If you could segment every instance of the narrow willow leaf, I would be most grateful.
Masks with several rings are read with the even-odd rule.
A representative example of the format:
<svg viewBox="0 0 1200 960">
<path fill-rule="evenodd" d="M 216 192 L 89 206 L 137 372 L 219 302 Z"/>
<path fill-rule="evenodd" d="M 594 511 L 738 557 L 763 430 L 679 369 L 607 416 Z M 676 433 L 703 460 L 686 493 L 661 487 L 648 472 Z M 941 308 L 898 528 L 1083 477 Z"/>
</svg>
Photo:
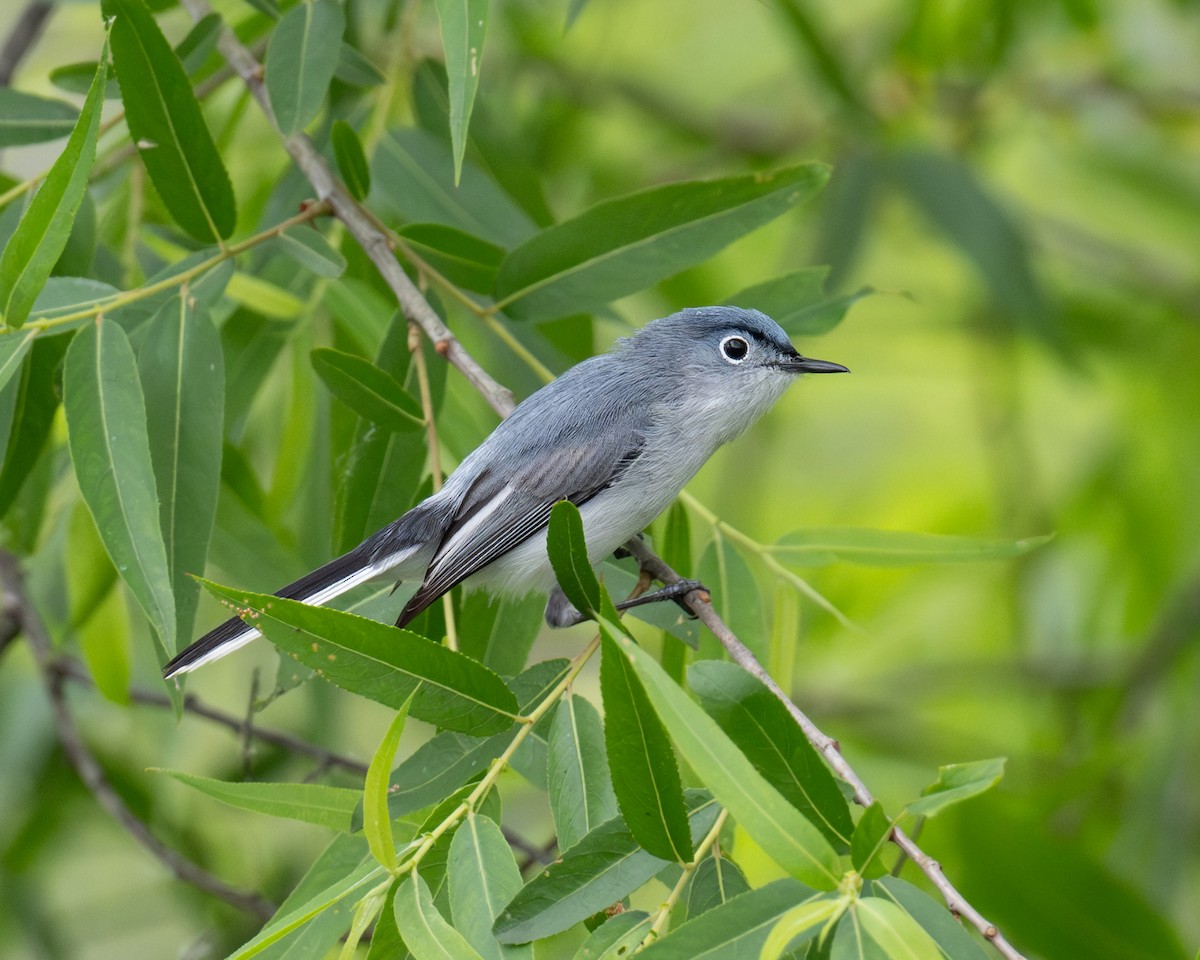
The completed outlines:
<svg viewBox="0 0 1200 960">
<path fill-rule="evenodd" d="M 80 490 L 115 566 L 148 617 L 161 646 L 160 655 L 174 650 L 176 625 L 174 600 L 167 556 L 159 524 L 159 507 L 147 432 L 147 418 L 134 355 L 124 331 L 114 322 L 102 319 L 80 330 L 66 354 L 63 377 L 64 404 L 68 430 L 68 443 Z"/>
<path fill-rule="evenodd" d="M 48 141 L 68 136 L 74 128 L 79 115 L 75 108 L 65 102 L 14 90 L 8 87 L 0 87 L 0 148 Z M 96 72 L 94 64 L 90 76 L 94 76 Z"/>
<path fill-rule="evenodd" d="M 567 851 L 585 835 L 617 814 L 618 808 L 605 751 L 604 729 L 598 713 L 587 699 L 572 695 L 563 699 L 555 713 L 549 734 L 547 779 L 550 804 L 560 851 Z"/>
<path fill-rule="evenodd" d="M 400 129 L 383 138 L 372 162 L 374 188 L 372 199 L 380 202 L 385 211 L 411 223 L 442 223 L 507 248 L 519 243 L 536 232 L 533 221 L 501 187 L 468 160 L 463 163 L 461 181 L 455 185 L 451 149 L 448 144 L 420 129 Z"/>
<path fill-rule="evenodd" d="M 309 226 L 300 225 L 289 229 L 280 234 L 275 242 L 276 247 L 288 257 L 318 276 L 327 279 L 335 279 L 341 276 L 347 265 L 345 257 L 331 246 L 319 231 Z"/>
<path fill-rule="evenodd" d="M 351 817 L 361 796 L 357 790 L 312 783 L 229 782 L 167 769 L 157 769 L 152 771 L 167 775 L 214 799 L 235 807 L 275 817 L 296 820 L 339 831 L 349 830 Z"/>
<path fill-rule="evenodd" d="M 362 146 L 357 134 L 349 124 L 342 120 L 336 120 L 331 131 L 331 139 L 336 165 L 342 179 L 352 196 L 359 201 L 365 200 L 370 190 L 370 170 Z"/>
<path fill-rule="evenodd" d="M 759 960 L 777 960 L 784 955 L 789 946 L 793 947 L 815 936 L 827 922 L 845 910 L 845 904 L 835 898 L 817 898 L 795 906 L 780 917 L 767 938 L 759 954 Z"/>
<path fill-rule="evenodd" d="M 40 291 L 30 310 L 30 319 L 36 322 L 54 319 L 104 305 L 121 294 L 119 290 L 107 283 L 82 277 L 51 276 Z M 94 316 L 85 316 L 72 321 L 60 321 L 54 325 L 55 332 L 66 332 L 86 325 L 94 321 Z M 127 313 L 122 310 L 107 314 L 113 319 L 122 319 Z"/>
<path fill-rule="evenodd" d="M 559 585 L 565 595 L 580 613 L 594 617 L 601 611 L 601 587 L 588 558 L 581 517 L 577 507 L 568 501 L 561 501 L 554 506 L 549 520 L 547 534 L 547 550 Z"/>
<path fill-rule="evenodd" d="M 850 853 L 853 866 L 862 875 L 868 877 L 879 877 L 886 871 L 879 858 L 891 834 L 893 824 L 886 815 L 880 802 L 875 800 L 862 814 L 851 838 Z"/>
<path fill-rule="evenodd" d="M 0 517 L 7 514 L 35 466 L 52 428 L 59 405 L 58 373 L 61 361 L 73 334 L 38 337 L 30 348 L 26 362 L 5 391 L 12 389 L 14 393 L 7 402 L 12 405 L 11 427 L 4 450 L 3 465 L 0 469 Z"/>
<path fill-rule="evenodd" d="M 830 268 L 821 266 L 794 271 L 743 290 L 724 301 L 729 304 L 758 310 L 772 317 L 790 336 L 812 336 L 827 333 L 838 325 L 853 304 L 874 292 L 873 288 L 865 287 L 852 294 L 829 297 L 824 293 L 824 286 Z"/>
<path fill-rule="evenodd" d="M 98 67 L 98 61 L 83 61 L 52 68 L 48 75 L 49 81 L 62 91 L 82 96 L 87 94 Z M 110 63 L 104 94 L 105 100 L 116 100 L 120 98 L 120 88 Z"/>
<path fill-rule="evenodd" d="M 451 226 L 434 223 L 404 225 L 398 232 L 415 255 L 457 285 L 473 292 L 490 293 L 505 252 L 503 248 Z"/>
<path fill-rule="evenodd" d="M 372 854 L 379 863 L 391 872 L 395 872 L 397 861 L 388 801 L 390 774 L 414 692 L 409 697 L 394 716 L 368 767 L 363 790 L 363 831 Z"/>
<path fill-rule="evenodd" d="M 602 646 L 601 686 L 606 720 L 604 732 L 614 788 L 622 815 L 640 844 L 648 851 L 668 861 L 689 862 L 693 855 L 677 764 L 667 735 L 630 661 L 606 633 Z"/>
<path fill-rule="evenodd" d="M 189 75 L 197 72 L 211 52 L 215 49 L 222 25 L 221 16 L 214 12 L 199 19 L 180 43 L 176 46 L 175 51 L 185 70 Z"/>
<path fill-rule="evenodd" d="M 687 908 L 687 917 L 692 920 L 709 910 L 720 906 L 751 889 L 739 867 L 725 856 L 713 855 L 704 859 L 694 873 L 688 887 Z"/>
<path fill-rule="evenodd" d="M 533 643 L 543 624 L 544 600 L 535 593 L 515 598 L 494 598 L 482 590 L 464 595 L 460 594 L 462 601 L 457 619 L 459 648 L 502 675 L 515 675 L 524 669 Z"/>
<path fill-rule="evenodd" d="M 904 566 L 925 563 L 949 563 L 1008 559 L 1020 556 L 1048 542 L 1049 535 L 1013 540 L 997 540 L 890 530 L 843 528 L 815 528 L 788 533 L 768 549 L 786 563 L 803 567 L 825 566 L 839 561 L 871 566 Z"/>
<path fill-rule="evenodd" d="M 853 909 L 862 928 L 885 952 L 891 960 L 943 960 L 943 953 L 926 931 L 904 910 L 890 901 L 875 897 L 864 897 L 859 900 Z"/>
<path fill-rule="evenodd" d="M 224 359 L 219 336 L 207 315 L 198 312 L 189 291 L 167 302 L 141 331 L 138 355 L 139 372 L 146 403 L 148 436 L 159 501 L 159 516 L 175 598 L 176 636 L 186 637 L 191 635 L 200 587 L 192 577 L 203 573 L 215 519 L 220 482 L 224 413 Z"/>
<path fill-rule="evenodd" d="M 933 900 L 930 896 L 908 882 L 895 877 L 886 877 L 874 882 L 871 887 L 874 895 L 892 900 L 922 926 L 940 947 L 945 955 L 953 960 L 987 960 L 987 956 L 959 921 L 947 910 L 942 902 Z"/>
<path fill-rule="evenodd" d="M 697 577 L 711 590 L 713 606 L 734 633 L 743 640 L 761 662 L 769 661 L 769 636 L 766 626 L 766 613 L 762 589 L 743 553 L 724 537 L 717 536 L 704 548 L 697 565 Z"/>
<path fill-rule="evenodd" d="M 229 956 L 228 960 L 247 960 L 258 955 L 265 949 L 359 891 L 379 883 L 386 873 L 371 857 L 343 875 L 332 880 L 324 887 L 286 913 L 281 909 L 257 935 Z"/>
<path fill-rule="evenodd" d="M 939 766 L 937 781 L 923 789 L 921 798 L 908 805 L 907 812 L 919 816 L 932 817 L 948 807 L 989 790 L 1003 778 L 1006 759 L 1002 757 L 972 762 Z"/>
<path fill-rule="evenodd" d="M 267 52 L 265 83 L 278 128 L 286 135 L 302 130 L 316 115 L 323 102 L 338 61 L 341 39 L 345 30 L 345 18 L 341 6 L 332 0 L 316 0 L 299 4 L 287 12 L 274 29 Z"/>
<path fill-rule="evenodd" d="M 114 62 L 122 92 L 128 128 L 157 191 L 174 220 L 196 239 L 206 243 L 229 237 L 236 223 L 236 206 L 230 180 L 207 127 L 184 68 L 142 0 L 102 0 L 104 16 L 114 17 L 111 38 Z"/>
<path fill-rule="evenodd" d="M 817 192 L 829 176 L 827 168 L 818 164 L 805 164 L 769 174 L 755 174 L 708 181 L 693 181 L 655 187 L 595 205 L 577 217 L 545 230 L 511 252 L 500 268 L 494 296 L 508 315 L 519 319 L 546 319 L 592 310 L 621 297 L 642 290 L 712 256 L 734 240 L 777 217 Z"/>
<path fill-rule="evenodd" d="M 740 667 L 728 662 L 707 660 L 695 663 L 688 669 L 688 684 L 706 712 L 736 744 L 762 775 L 836 846 L 844 850 L 854 828 L 847 803 L 834 778 L 785 707 L 763 684 Z"/>
<path fill-rule="evenodd" d="M 652 922 L 651 916 L 643 910 L 626 910 L 607 919 L 596 928 L 576 953 L 573 960 L 616 960 L 631 955 L 649 933 Z"/>
<path fill-rule="evenodd" d="M 482 735 L 501 732 L 513 723 L 517 708 L 516 697 L 496 674 L 471 659 L 416 634 L 341 611 L 312 606 L 273 596 L 240 591 L 201 581 L 217 598 L 229 601 L 252 626 L 263 631 L 272 642 L 329 681 L 358 694 L 399 709 L 419 685 L 411 706 L 411 715 L 448 729 Z"/>
<path fill-rule="evenodd" d="M 424 428 L 424 416 L 420 405 L 389 375 L 366 359 L 329 348 L 318 348 L 311 353 L 313 367 L 331 392 L 362 417 L 384 428 L 397 432 L 412 432 Z"/>
<path fill-rule="evenodd" d="M 0 391 L 4 388 L 19 370 L 29 349 L 37 335 L 38 331 L 31 330 L 23 333 L 10 333 L 0 334 Z"/>
<path fill-rule="evenodd" d="M 339 48 L 337 62 L 334 73 L 335 77 L 350 86 L 363 87 L 379 86 L 387 82 L 387 78 L 362 52 L 344 41 Z"/>
<path fill-rule="evenodd" d="M 0 313 L 5 324 L 13 329 L 22 325 L 66 244 L 76 215 L 87 189 L 88 179 L 94 160 L 105 83 L 108 46 L 107 42 L 78 119 L 63 151 L 55 161 L 0 255 Z"/>
<path fill-rule="evenodd" d="M 792 878 L 783 878 L 738 896 L 726 903 L 688 921 L 638 954 L 648 960 L 695 960 L 702 957 L 706 960 L 757 960 L 761 947 L 780 918 L 800 902 L 811 896 L 814 892 Z"/>
<path fill-rule="evenodd" d="M 639 846 L 623 819 L 617 817 L 595 829 L 558 860 L 524 886 L 500 914 L 493 929 L 501 943 L 524 943 L 556 934 L 621 900 L 656 876 L 669 862 L 651 854 Z M 686 795 L 692 840 L 696 843 L 710 830 L 719 812 L 719 807 L 705 791 L 689 790 Z"/>
<path fill-rule="evenodd" d="M 454 157 L 455 184 L 459 183 L 467 139 L 467 131 L 478 85 L 481 60 L 488 16 L 488 0 L 434 0 L 440 24 L 449 88 L 450 131 Z"/>
<path fill-rule="evenodd" d="M 768 783 L 718 725 L 672 681 L 653 658 L 629 639 L 602 622 L 602 630 L 632 664 L 658 714 L 682 755 L 703 782 L 772 859 L 796 878 L 818 889 L 834 889 L 841 875 L 837 855 L 823 835 Z"/>
<path fill-rule="evenodd" d="M 499 826 L 488 817 L 470 813 L 455 833 L 450 846 L 448 865 L 448 880 L 451 909 L 455 927 L 484 960 L 532 960 L 533 952 L 530 946 L 500 945 L 492 931 L 496 917 L 522 887 L 522 878 L 512 851 Z"/>
<path fill-rule="evenodd" d="M 460 933 L 447 923 L 435 906 L 429 889 L 420 875 L 415 872 L 396 891 L 394 902 L 396 924 L 415 960 L 483 960 Z"/>
</svg>

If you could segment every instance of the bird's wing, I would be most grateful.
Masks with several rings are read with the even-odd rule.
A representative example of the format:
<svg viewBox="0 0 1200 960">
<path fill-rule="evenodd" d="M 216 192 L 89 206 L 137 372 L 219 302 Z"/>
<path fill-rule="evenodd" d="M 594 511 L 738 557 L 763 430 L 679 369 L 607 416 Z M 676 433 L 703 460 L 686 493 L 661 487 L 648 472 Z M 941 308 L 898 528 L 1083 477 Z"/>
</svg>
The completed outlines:
<svg viewBox="0 0 1200 960">
<path fill-rule="evenodd" d="M 428 568 L 423 583 L 400 614 L 397 624 L 403 627 L 440 596 L 543 529 L 556 502 L 567 499 L 580 506 L 617 480 L 641 454 L 644 437 L 632 427 L 613 424 L 588 439 L 588 443 L 570 442 L 555 445 L 524 465 L 505 482 L 486 470 L 480 474 L 460 502 L 460 506 Z"/>
</svg>

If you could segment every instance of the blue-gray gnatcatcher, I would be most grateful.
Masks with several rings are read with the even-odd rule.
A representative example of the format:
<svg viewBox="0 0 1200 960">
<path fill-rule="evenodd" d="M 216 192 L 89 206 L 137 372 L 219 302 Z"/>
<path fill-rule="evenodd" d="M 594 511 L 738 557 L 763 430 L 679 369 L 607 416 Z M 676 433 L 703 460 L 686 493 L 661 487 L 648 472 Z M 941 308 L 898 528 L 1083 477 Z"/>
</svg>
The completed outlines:
<svg viewBox="0 0 1200 960">
<path fill-rule="evenodd" d="M 719 446 L 741 434 L 767 411 L 799 374 L 848 372 L 841 364 L 801 357 L 779 325 L 758 311 L 728 307 L 688 309 L 653 322 L 609 352 L 580 363 L 526 399 L 457 468 L 438 491 L 349 552 L 278 591 L 278 596 L 319 605 L 368 580 L 385 577 L 401 581 L 421 578 L 421 585 L 396 620 L 402 627 L 443 594 L 464 581 L 502 593 L 551 592 L 545 617 L 552 627 L 576 623 L 579 615 L 557 588 L 544 541 L 548 519 L 555 502 L 568 499 L 580 508 L 591 563 L 595 564 L 652 523 Z M 189 646 L 165 666 L 168 678 L 223 656 L 259 635 L 257 630 L 233 617 Z"/>
</svg>

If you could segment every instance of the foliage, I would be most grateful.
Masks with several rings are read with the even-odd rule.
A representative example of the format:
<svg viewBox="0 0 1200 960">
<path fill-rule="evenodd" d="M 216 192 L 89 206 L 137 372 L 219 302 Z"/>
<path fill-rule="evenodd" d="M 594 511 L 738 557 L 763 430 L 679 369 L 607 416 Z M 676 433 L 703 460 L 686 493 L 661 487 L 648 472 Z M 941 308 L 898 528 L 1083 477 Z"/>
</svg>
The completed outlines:
<svg viewBox="0 0 1200 960">
<path fill-rule="evenodd" d="M 948 913 L 925 874 L 887 842 L 896 825 L 917 832 L 971 902 L 1029 957 L 1177 958 L 1196 937 L 1196 701 L 1200 450 L 1195 443 L 1197 236 L 1196 119 L 1195 8 L 1147 1 L 1133 15 L 1087 0 L 1048 4 L 661 4 L 365 0 L 106 0 L 60 6 L 0 102 L 0 388 L 0 536 L 27 576 L 7 585 L 0 682 L 0 797 L 12 815 L 0 835 L 0 941 L 25 954 L 469 958 L 760 957 L 980 959 L 994 948 Z M 821 741 L 810 742 L 783 702 L 670 603 L 617 616 L 611 599 L 633 587 L 636 563 L 610 559 L 593 575 L 575 508 L 556 506 L 547 545 L 563 590 L 593 622 L 538 642 L 541 600 L 453 596 L 401 631 L 389 625 L 414 586 L 363 588 L 338 609 L 312 609 L 265 593 L 346 549 L 423 497 L 486 435 L 509 402 L 651 318 L 685 305 L 726 302 L 771 311 L 804 351 L 848 363 L 855 377 L 796 389 L 768 421 L 707 468 L 648 538 L 673 567 L 706 581 L 718 612 L 794 700 L 832 733 L 881 799 L 862 807 Z M 159 665 L 224 613 L 223 602 L 254 622 L 269 640 L 188 680 L 216 706 L 158 680 Z M 149 895 L 126 875 L 147 861 L 115 823 L 162 838 L 159 860 L 242 913 L 161 874 Z M 82 794 L 56 744 L 79 766 L 64 721 L 100 763 Z M 98 926 L 94 899 L 61 923 L 50 916 L 95 887 L 121 901 Z M 204 724 L 213 719 L 239 731 L 241 751 Z"/>
</svg>

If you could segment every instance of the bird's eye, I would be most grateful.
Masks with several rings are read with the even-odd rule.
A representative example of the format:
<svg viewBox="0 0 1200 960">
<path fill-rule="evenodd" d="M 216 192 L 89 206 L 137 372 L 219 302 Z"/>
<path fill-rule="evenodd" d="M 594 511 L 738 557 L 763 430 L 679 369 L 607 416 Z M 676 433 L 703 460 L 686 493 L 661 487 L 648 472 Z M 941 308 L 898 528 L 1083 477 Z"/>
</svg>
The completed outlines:
<svg viewBox="0 0 1200 960">
<path fill-rule="evenodd" d="M 749 344 L 743 337 L 732 335 L 723 339 L 720 344 L 720 349 L 723 356 L 729 363 L 738 364 L 745 359 L 749 351 Z"/>
</svg>

